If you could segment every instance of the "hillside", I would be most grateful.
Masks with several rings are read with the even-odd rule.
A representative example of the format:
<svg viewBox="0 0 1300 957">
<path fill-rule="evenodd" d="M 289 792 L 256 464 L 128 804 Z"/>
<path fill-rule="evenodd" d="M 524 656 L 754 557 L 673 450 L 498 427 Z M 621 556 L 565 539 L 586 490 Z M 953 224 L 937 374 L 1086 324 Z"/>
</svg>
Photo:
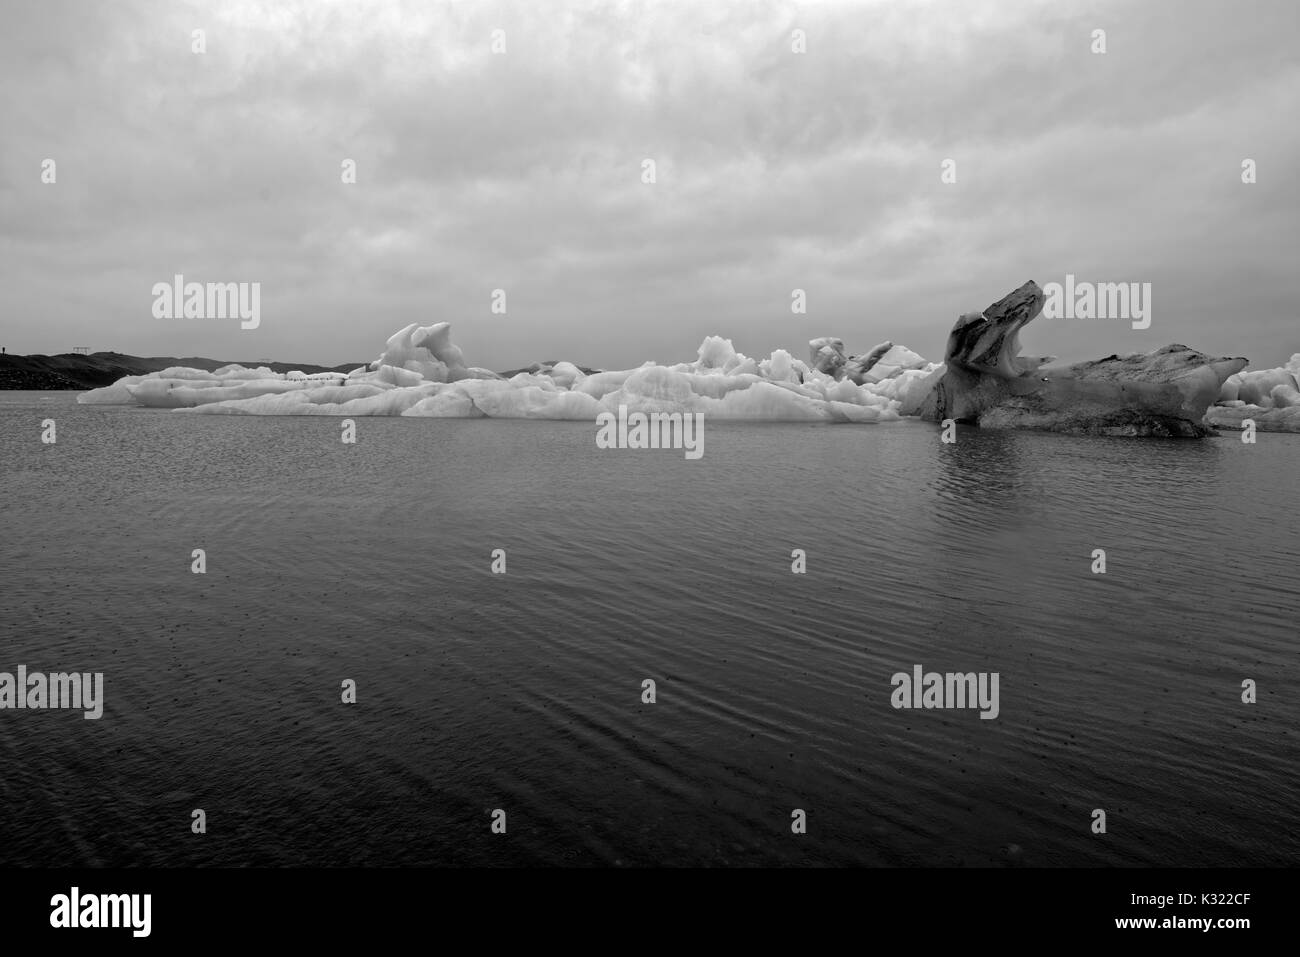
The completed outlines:
<svg viewBox="0 0 1300 957">
<path fill-rule="evenodd" d="M 0 389 L 19 390 L 88 390 L 109 385 L 124 376 L 146 374 L 177 366 L 189 367 L 212 371 L 230 363 L 226 361 L 195 357 L 140 357 L 111 352 L 99 352 L 88 355 L 70 354 L 46 355 L 0 355 Z M 280 373 L 296 369 L 308 373 L 332 371 L 347 372 L 368 363 L 360 362 L 330 367 L 307 364 L 275 362 L 242 361 L 237 363 L 251 368 L 264 365 Z"/>
</svg>

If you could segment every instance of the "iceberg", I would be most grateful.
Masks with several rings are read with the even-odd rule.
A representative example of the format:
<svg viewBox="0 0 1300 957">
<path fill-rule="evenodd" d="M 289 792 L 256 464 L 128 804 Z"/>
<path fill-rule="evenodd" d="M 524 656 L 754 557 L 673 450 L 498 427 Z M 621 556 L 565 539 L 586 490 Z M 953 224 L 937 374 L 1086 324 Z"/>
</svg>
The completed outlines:
<svg viewBox="0 0 1300 957">
<path fill-rule="evenodd" d="M 887 341 L 863 356 L 847 357 L 841 339 L 812 340 L 809 363 L 780 348 L 761 361 L 738 352 L 729 338 L 706 336 L 693 360 L 666 366 L 648 362 L 634 369 L 588 372 L 570 362 L 537 364 L 508 377 L 486 369 L 467 365 L 462 351 L 452 342 L 450 322 L 425 326 L 411 324 L 389 337 L 378 359 L 349 373 L 276 373 L 265 367 L 224 366 L 212 372 L 177 367 L 143 376 L 132 376 L 77 397 L 81 404 L 141 406 L 202 414 L 380 416 L 594 420 L 604 412 L 699 413 L 718 419 L 844 423 L 897 421 L 902 404 L 919 402 L 918 391 L 937 367 L 907 348 Z"/>
<path fill-rule="evenodd" d="M 1204 418 L 1228 379 L 1246 367 L 1247 359 L 1210 357 L 1177 343 L 1146 354 L 1116 355 L 1068 366 L 1052 367 L 1055 357 L 1021 357 L 1018 333 L 1044 309 L 1045 293 L 1031 280 L 985 309 L 960 316 L 950 334 L 943 367 L 927 377 L 920 403 L 913 407 L 914 391 L 899 406 L 904 415 L 914 411 L 933 421 L 951 419 L 990 428 L 1038 429 L 1079 434 L 1175 437 L 1202 437 L 1212 433 Z"/>
<path fill-rule="evenodd" d="M 982 311 L 962 314 L 951 331 L 943 364 L 933 363 L 904 346 L 887 340 L 860 354 L 849 354 L 842 339 L 822 336 L 808 342 L 807 362 L 780 348 L 761 360 L 744 355 L 724 336 L 706 336 L 691 361 L 662 365 L 651 361 L 631 369 L 595 371 L 564 361 L 544 362 L 505 375 L 469 364 L 451 337 L 451 323 L 410 324 L 389 337 L 377 359 L 350 372 L 278 372 L 232 364 L 211 371 L 176 366 L 146 375 L 132 375 L 78 396 L 80 404 L 131 405 L 195 414 L 260 415 L 391 416 L 443 418 L 510 418 L 595 421 L 604 413 L 702 413 L 714 419 L 827 423 L 880 423 L 914 415 L 938 422 L 949 418 L 990 428 L 1022 428 L 1109 435 L 1203 436 L 1217 426 L 1239 429 L 1248 417 L 1262 430 L 1300 431 L 1300 353 L 1279 369 L 1246 372 L 1244 358 L 1213 358 L 1178 344 L 1140 355 L 1117 356 L 1061 367 L 1052 365 L 1056 358 L 1020 356 L 1019 333 L 1043 309 L 1044 293 L 1032 280 Z"/>
<path fill-rule="evenodd" d="M 1234 429 L 1244 428 L 1244 420 L 1251 419 L 1259 431 L 1300 432 L 1300 352 L 1293 355 L 1285 366 L 1270 370 L 1242 371 L 1229 376 L 1223 384 L 1216 404 L 1206 412 L 1206 422 L 1213 426 Z"/>
</svg>

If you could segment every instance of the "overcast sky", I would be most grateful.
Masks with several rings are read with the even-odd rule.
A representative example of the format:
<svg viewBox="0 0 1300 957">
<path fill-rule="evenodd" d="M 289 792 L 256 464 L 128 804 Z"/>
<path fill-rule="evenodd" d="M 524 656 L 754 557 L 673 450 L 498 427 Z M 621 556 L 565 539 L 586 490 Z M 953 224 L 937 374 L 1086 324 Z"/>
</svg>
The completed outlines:
<svg viewBox="0 0 1300 957">
<path fill-rule="evenodd" d="M 956 315 L 985 306 L 1027 279 L 1151 282 L 1152 324 L 1142 332 L 1121 320 L 1035 320 L 1022 337 L 1026 352 L 1082 359 L 1179 343 L 1273 367 L 1300 348 L 1296 287 L 1300 246 L 1300 4 L 1233 0 L 1140 2 L 579 3 L 133 2 L 9 0 L 0 42 L 0 342 L 11 352 L 67 352 L 75 345 L 136 354 L 335 363 L 373 359 L 400 326 L 448 320 L 470 364 L 502 369 L 559 357 L 604 368 L 692 358 L 704 334 L 722 334 L 752 356 L 783 346 L 804 357 L 809 337 L 839 335 L 855 353 L 890 338 L 938 360 Z M 179 273 L 197 282 L 261 282 L 261 323 L 154 318 L 152 286 Z M 790 312 L 793 289 L 806 290 L 807 315 Z M 496 288 L 506 290 L 506 315 L 489 311 Z M 1257 183 L 1241 183 L 1245 158 L 1257 162 Z M 43 160 L 56 160 L 56 183 L 41 183 Z M 342 183 L 343 160 L 356 160 L 357 183 Z M 943 160 L 956 160 L 956 183 L 941 182 Z M 194 29 L 205 30 L 206 53 L 192 53 Z M 1105 29 L 1106 53 L 1092 53 L 1095 29 Z M 643 183 L 643 160 L 655 161 L 656 183 Z M 806 53 L 792 51 L 793 31 L 806 34 Z M 505 53 L 493 53 L 493 30 L 504 31 Z"/>
</svg>

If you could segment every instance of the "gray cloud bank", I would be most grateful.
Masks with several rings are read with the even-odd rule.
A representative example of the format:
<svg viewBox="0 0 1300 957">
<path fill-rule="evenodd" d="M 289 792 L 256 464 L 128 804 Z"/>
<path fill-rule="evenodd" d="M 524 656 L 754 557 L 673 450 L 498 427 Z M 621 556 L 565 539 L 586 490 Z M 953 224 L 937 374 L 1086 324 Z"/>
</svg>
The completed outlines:
<svg viewBox="0 0 1300 957">
<path fill-rule="evenodd" d="M 1249 356 L 1255 369 L 1279 364 L 1300 347 L 1295 291 L 1300 89 L 1294 2 L 954 3 L 312 3 L 25 2 L 6 6 L 0 40 L 0 341 L 12 352 L 66 352 L 76 344 L 125 352 L 333 363 L 376 356 L 388 334 L 411 322 L 448 321 L 471 363 L 501 369 L 558 357 L 609 368 L 690 358 L 704 334 L 722 334 L 752 356 L 834 334 L 858 351 L 889 337 L 937 360 L 956 314 L 986 305 L 1026 279 L 1151 282 L 1152 327 L 1103 320 L 1038 320 L 1025 332 L 1025 352 L 1078 359 L 1181 342 L 1213 353 Z M 262 324 L 154 318 L 150 288 L 179 272 L 192 281 L 261 282 Z M 791 314 L 792 289 L 807 290 L 808 314 Z M 506 315 L 489 311 L 495 288 L 507 291 Z M 40 182 L 44 159 L 57 161 L 57 183 Z M 1258 182 L 1242 184 L 1241 162 L 1255 160 Z M 1106 30 L 1106 54 L 1091 53 L 1093 30 Z M 357 183 L 341 183 L 343 160 L 356 161 Z M 941 182 L 941 162 L 956 160 L 957 182 Z M 192 30 L 205 30 L 206 53 L 192 53 Z M 642 183 L 643 160 L 656 162 L 656 183 Z M 792 31 L 805 31 L 806 53 L 792 52 Z M 504 31 L 505 53 L 492 52 L 493 30 Z"/>
</svg>

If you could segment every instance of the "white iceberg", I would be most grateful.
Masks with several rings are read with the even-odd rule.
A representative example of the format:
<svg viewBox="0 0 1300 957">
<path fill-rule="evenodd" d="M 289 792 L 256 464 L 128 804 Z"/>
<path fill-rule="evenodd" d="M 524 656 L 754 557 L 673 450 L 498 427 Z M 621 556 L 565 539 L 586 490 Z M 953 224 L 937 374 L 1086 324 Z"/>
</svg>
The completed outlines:
<svg viewBox="0 0 1300 957">
<path fill-rule="evenodd" d="M 1285 366 L 1269 370 L 1243 371 L 1228 377 L 1221 388 L 1218 402 L 1207 411 L 1205 418 L 1207 424 L 1218 427 L 1234 429 L 1244 428 L 1244 420 L 1251 419 L 1259 431 L 1300 432 L 1300 352 L 1292 356 Z"/>
<path fill-rule="evenodd" d="M 860 383 L 831 362 L 832 372 L 821 371 L 780 348 L 760 361 L 736 351 L 731 340 L 712 335 L 703 341 L 694 361 L 663 366 L 650 362 L 633 369 L 588 374 L 569 362 L 535 366 L 508 379 L 488 370 L 466 366 L 462 351 L 451 342 L 449 322 L 427 326 L 409 325 L 390 337 L 377 360 L 349 373 L 279 373 L 229 364 L 213 372 L 176 367 L 148 375 L 126 377 L 110 386 L 80 395 L 77 401 L 87 404 L 127 404 L 211 414 L 539 418 L 543 419 L 594 420 L 601 412 L 700 412 L 712 418 L 774 421 L 873 422 L 896 420 L 899 408 L 937 367 L 904 347 L 889 345 L 870 368 L 863 367 Z M 816 340 L 811 346 L 815 356 L 819 345 L 840 340 Z"/>
</svg>

